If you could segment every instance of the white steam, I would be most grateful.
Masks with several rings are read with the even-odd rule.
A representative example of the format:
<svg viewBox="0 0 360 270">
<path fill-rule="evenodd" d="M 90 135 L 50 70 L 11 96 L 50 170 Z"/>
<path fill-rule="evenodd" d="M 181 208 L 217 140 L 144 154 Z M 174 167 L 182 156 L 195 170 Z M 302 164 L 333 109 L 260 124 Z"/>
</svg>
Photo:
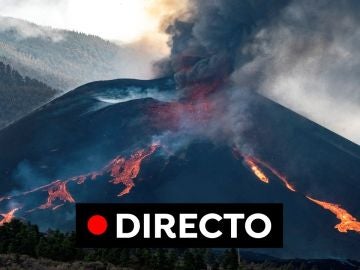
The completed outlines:
<svg viewBox="0 0 360 270">
<path fill-rule="evenodd" d="M 285 9 L 280 19 L 271 25 L 258 32 L 253 43 L 244 49 L 244 53 L 249 53 L 255 56 L 254 60 L 238 70 L 233 76 L 238 83 L 258 88 L 264 95 L 360 145 L 360 23 L 357 4 L 341 1 L 296 1 Z"/>
<path fill-rule="evenodd" d="M 17 33 L 17 37 L 20 39 L 34 38 L 38 38 L 49 39 L 54 42 L 58 42 L 64 39 L 64 35 L 61 31 L 47 27 L 40 27 L 34 24 L 29 23 L 25 21 L 11 18 L 5 17 L 0 16 L 0 33 L 5 32 L 12 31 Z"/>
</svg>

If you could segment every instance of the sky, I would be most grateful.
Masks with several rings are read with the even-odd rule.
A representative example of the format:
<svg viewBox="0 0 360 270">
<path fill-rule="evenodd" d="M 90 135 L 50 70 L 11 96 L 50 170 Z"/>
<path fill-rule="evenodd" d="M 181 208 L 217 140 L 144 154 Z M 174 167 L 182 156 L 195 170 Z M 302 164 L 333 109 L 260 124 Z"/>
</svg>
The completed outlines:
<svg viewBox="0 0 360 270">
<path fill-rule="evenodd" d="M 56 28 L 78 31 L 99 36 L 105 39 L 114 40 L 126 43 L 135 42 L 145 35 L 151 34 L 161 36 L 159 29 L 161 21 L 164 15 L 170 11 L 167 9 L 173 7 L 174 1 L 152 0 L 0 0 L 0 15 L 23 19 L 40 25 L 49 26 Z M 161 10 L 157 7 L 161 1 Z M 157 12 L 152 12 L 157 8 Z"/>
</svg>

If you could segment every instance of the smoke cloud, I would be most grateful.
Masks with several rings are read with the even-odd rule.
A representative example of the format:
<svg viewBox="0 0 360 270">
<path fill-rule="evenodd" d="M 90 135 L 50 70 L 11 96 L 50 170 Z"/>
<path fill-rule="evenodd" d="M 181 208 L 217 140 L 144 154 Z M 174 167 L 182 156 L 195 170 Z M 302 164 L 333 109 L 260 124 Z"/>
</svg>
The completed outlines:
<svg viewBox="0 0 360 270">
<path fill-rule="evenodd" d="M 6 32 L 11 31 L 16 32 L 19 39 L 36 38 L 50 39 L 54 42 L 59 42 L 65 38 L 62 32 L 58 30 L 53 29 L 49 27 L 40 27 L 34 24 L 29 23 L 22 20 L 12 19 L 14 18 L 4 17 L 0 16 L 0 32 Z"/>
<path fill-rule="evenodd" d="M 324 0 L 315 2 L 306 0 L 298 1 L 249 1 L 213 0 L 211 1 L 196 1 L 188 6 L 188 18 L 180 17 L 167 27 L 167 33 L 171 35 L 171 59 L 167 62 L 163 61 L 157 64 L 163 74 L 174 72 L 179 88 L 185 88 L 200 82 L 223 82 L 229 79 L 236 83 L 239 89 L 248 89 L 257 91 L 268 97 L 360 145 L 360 101 L 359 79 L 360 65 L 359 51 L 360 45 L 359 19 L 360 3 L 353 1 L 340 1 Z"/>
<path fill-rule="evenodd" d="M 242 66 L 233 74 L 233 78 L 241 85 L 255 87 L 266 96 L 299 113 L 360 145 L 360 56 L 360 33 L 359 29 L 360 21 L 360 3 L 353 1 L 306 1 L 295 1 L 284 10 L 274 23 L 258 31 L 253 41 L 242 49 L 253 56 L 253 60 Z"/>
<path fill-rule="evenodd" d="M 241 138 L 243 133 L 251 124 L 248 113 L 249 95 L 238 90 L 229 80 L 230 76 L 237 68 L 250 59 L 248 55 L 243 53 L 242 48 L 252 40 L 252 36 L 260 29 L 269 23 L 279 12 L 288 1 L 265 1 L 261 0 L 255 1 L 214 0 L 210 1 L 192 1 L 188 6 L 187 12 L 172 20 L 165 31 L 171 36 L 171 57 L 166 61 L 162 61 L 156 66 L 162 74 L 173 74 L 178 87 L 184 97 L 196 97 L 200 104 L 204 101 L 198 98 L 221 88 L 220 93 L 212 96 L 210 100 L 205 101 L 214 106 L 214 119 L 207 125 L 206 129 L 201 129 L 201 134 L 216 140 L 230 140 L 230 144 L 234 144 L 249 153 L 253 150 Z"/>
<path fill-rule="evenodd" d="M 170 65 L 164 65 L 166 68 L 170 66 L 175 73 L 175 77 L 181 88 L 198 82 L 222 80 L 233 72 L 236 64 L 241 60 L 239 48 L 246 43 L 254 30 L 265 22 L 278 11 L 278 9 L 287 1 L 229 1 L 212 0 L 214 1 L 196 1 L 189 4 L 187 18 L 183 15 L 175 20 L 167 27 L 166 31 L 171 37 L 171 54 Z"/>
</svg>

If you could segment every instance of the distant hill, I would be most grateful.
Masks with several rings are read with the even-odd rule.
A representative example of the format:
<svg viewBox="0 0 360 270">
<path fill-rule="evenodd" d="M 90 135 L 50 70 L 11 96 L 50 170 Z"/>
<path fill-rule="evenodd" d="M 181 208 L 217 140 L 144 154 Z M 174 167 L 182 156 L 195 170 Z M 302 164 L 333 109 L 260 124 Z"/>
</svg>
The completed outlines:
<svg viewBox="0 0 360 270">
<path fill-rule="evenodd" d="M 24 77 L 10 66 L 0 62 L 0 128 L 1 128 L 27 114 L 36 108 L 42 105 L 55 96 L 59 92 L 51 88 L 45 84 L 34 79 L 30 79 L 29 77 Z"/>
<path fill-rule="evenodd" d="M 71 31 L 60 30 L 36 25 L 22 20 L 4 17 L 0 17 L 0 61 L 10 65 L 24 75 L 41 81 L 54 88 L 64 90 L 70 90 L 78 86 L 91 81 L 113 79 L 131 75 L 130 63 L 140 76 L 146 73 L 147 67 L 142 64 L 146 48 L 139 51 L 135 46 L 131 47 L 121 46 L 94 36 Z"/>
</svg>

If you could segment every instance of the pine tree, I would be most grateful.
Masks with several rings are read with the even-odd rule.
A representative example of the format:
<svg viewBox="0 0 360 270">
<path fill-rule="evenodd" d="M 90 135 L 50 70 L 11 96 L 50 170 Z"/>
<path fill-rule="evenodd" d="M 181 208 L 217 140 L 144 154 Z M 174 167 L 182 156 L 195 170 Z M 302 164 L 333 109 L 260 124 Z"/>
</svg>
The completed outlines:
<svg viewBox="0 0 360 270">
<path fill-rule="evenodd" d="M 206 249 L 205 258 L 204 262 L 205 260 L 207 270 L 213 270 L 216 262 L 216 259 L 215 254 L 214 254 L 212 249 Z"/>
<path fill-rule="evenodd" d="M 223 255 L 222 265 L 225 270 L 238 270 L 240 266 L 239 267 L 238 261 L 238 257 L 237 252 L 235 248 L 231 248 L 230 250 L 225 250 L 225 251 Z"/>
<path fill-rule="evenodd" d="M 190 250 L 186 250 L 184 253 L 183 258 L 183 269 L 192 270 L 199 270 L 194 267 L 195 263 L 195 261 L 194 256 Z"/>
</svg>

